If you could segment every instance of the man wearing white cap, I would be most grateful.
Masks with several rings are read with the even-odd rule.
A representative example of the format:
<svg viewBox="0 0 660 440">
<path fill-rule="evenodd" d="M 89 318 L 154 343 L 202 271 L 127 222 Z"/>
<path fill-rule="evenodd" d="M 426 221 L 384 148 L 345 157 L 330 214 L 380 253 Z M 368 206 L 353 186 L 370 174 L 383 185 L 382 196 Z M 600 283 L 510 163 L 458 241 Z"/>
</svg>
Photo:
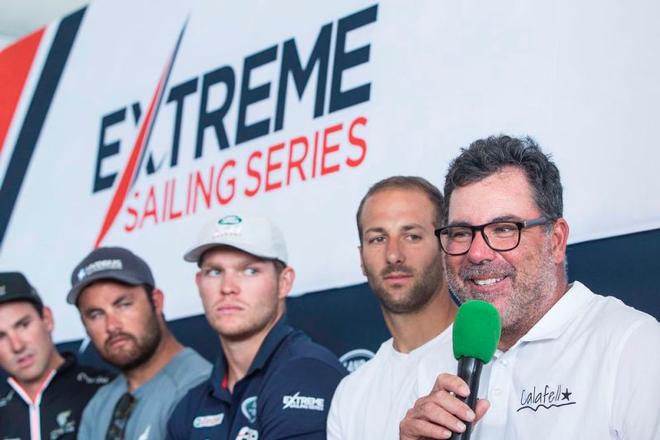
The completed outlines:
<svg viewBox="0 0 660 440">
<path fill-rule="evenodd" d="M 198 264 L 200 269 L 196 275 L 196 281 L 208 321 L 218 333 L 222 349 L 209 381 L 191 390 L 174 411 L 168 425 L 168 439 L 282 439 L 286 438 L 325 439 L 326 417 L 335 388 L 346 372 L 331 352 L 310 340 L 305 334 L 284 323 L 285 299 L 291 289 L 295 276 L 294 270 L 288 266 L 286 246 L 281 232 L 266 218 L 231 215 L 214 220 L 201 231 L 198 244 L 185 254 L 184 259 Z"/>
</svg>

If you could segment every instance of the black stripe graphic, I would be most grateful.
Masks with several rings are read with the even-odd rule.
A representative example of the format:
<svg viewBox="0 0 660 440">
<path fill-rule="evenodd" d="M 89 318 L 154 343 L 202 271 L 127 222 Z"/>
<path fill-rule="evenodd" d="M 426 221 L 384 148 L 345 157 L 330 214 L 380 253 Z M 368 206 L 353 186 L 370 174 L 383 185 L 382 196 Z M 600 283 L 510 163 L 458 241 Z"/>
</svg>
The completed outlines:
<svg viewBox="0 0 660 440">
<path fill-rule="evenodd" d="M 62 19 L 56 33 L 19 133 L 0 191 L 0 250 L 4 239 L 12 214 L 30 162 L 32 157 L 55 93 L 86 9 L 86 7 Z"/>
</svg>

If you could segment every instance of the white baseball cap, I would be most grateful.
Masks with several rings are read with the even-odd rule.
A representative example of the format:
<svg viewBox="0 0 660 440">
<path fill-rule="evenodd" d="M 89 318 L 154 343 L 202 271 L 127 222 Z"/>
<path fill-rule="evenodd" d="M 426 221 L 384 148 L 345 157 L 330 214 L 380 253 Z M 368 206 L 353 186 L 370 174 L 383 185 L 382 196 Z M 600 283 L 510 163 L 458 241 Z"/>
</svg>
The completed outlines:
<svg viewBox="0 0 660 440">
<path fill-rule="evenodd" d="M 279 228 L 266 218 L 252 215 L 247 216 L 227 215 L 207 223 L 200 232 L 197 244 L 184 255 L 184 261 L 199 263 L 203 253 L 212 248 L 219 246 L 229 246 L 264 259 L 276 259 L 286 264 L 288 258 L 285 240 Z"/>
</svg>

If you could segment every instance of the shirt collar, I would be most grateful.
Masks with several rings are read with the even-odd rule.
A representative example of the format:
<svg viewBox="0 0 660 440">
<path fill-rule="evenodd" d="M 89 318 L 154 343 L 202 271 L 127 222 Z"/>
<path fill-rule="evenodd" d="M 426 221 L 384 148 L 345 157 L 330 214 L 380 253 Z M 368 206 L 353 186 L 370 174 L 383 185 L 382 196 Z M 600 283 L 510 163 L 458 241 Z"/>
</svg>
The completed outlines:
<svg viewBox="0 0 660 440">
<path fill-rule="evenodd" d="M 64 352 L 60 354 L 63 357 L 64 361 L 57 369 L 58 373 L 61 373 L 74 367 L 77 363 L 76 357 L 73 353 L 69 352 Z"/>
<path fill-rule="evenodd" d="M 587 305 L 590 300 L 590 292 L 584 285 L 577 281 L 571 284 L 569 289 L 553 306 L 518 342 L 527 342 L 548 339 L 555 339 L 562 335 L 567 328 L 575 321 L 583 308 Z"/>
<path fill-rule="evenodd" d="M 293 330 L 286 322 L 285 318 L 281 318 L 270 331 L 264 340 L 259 349 L 246 374 L 246 377 L 263 368 L 273 354 L 281 343 Z M 224 354 L 221 350 L 215 363 L 211 379 L 211 384 L 214 394 L 219 396 L 223 391 L 221 385 L 227 373 L 226 368 L 227 368 Z"/>
</svg>

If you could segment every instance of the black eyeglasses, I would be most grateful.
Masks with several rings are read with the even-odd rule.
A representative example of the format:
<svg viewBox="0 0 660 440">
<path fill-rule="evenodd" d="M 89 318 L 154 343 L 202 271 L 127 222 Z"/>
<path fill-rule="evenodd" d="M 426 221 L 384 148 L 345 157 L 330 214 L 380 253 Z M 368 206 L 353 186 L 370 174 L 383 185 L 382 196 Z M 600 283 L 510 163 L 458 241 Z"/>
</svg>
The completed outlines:
<svg viewBox="0 0 660 440">
<path fill-rule="evenodd" d="M 484 240 L 491 249 L 502 252 L 513 250 L 519 245 L 521 236 L 521 230 L 529 227 L 548 224 L 553 221 L 545 217 L 541 217 L 536 219 L 521 221 L 498 221 L 476 226 L 456 225 L 458 226 L 448 226 L 441 228 L 435 230 L 435 235 L 439 238 L 441 246 L 444 252 L 452 256 L 456 256 L 466 254 L 469 250 L 473 241 L 476 232 L 480 231 Z"/>
<path fill-rule="evenodd" d="M 119 400 L 115 406 L 106 436 L 106 440 L 123 440 L 124 438 L 126 426 L 136 402 L 136 398 L 130 393 L 126 392 Z"/>
</svg>

